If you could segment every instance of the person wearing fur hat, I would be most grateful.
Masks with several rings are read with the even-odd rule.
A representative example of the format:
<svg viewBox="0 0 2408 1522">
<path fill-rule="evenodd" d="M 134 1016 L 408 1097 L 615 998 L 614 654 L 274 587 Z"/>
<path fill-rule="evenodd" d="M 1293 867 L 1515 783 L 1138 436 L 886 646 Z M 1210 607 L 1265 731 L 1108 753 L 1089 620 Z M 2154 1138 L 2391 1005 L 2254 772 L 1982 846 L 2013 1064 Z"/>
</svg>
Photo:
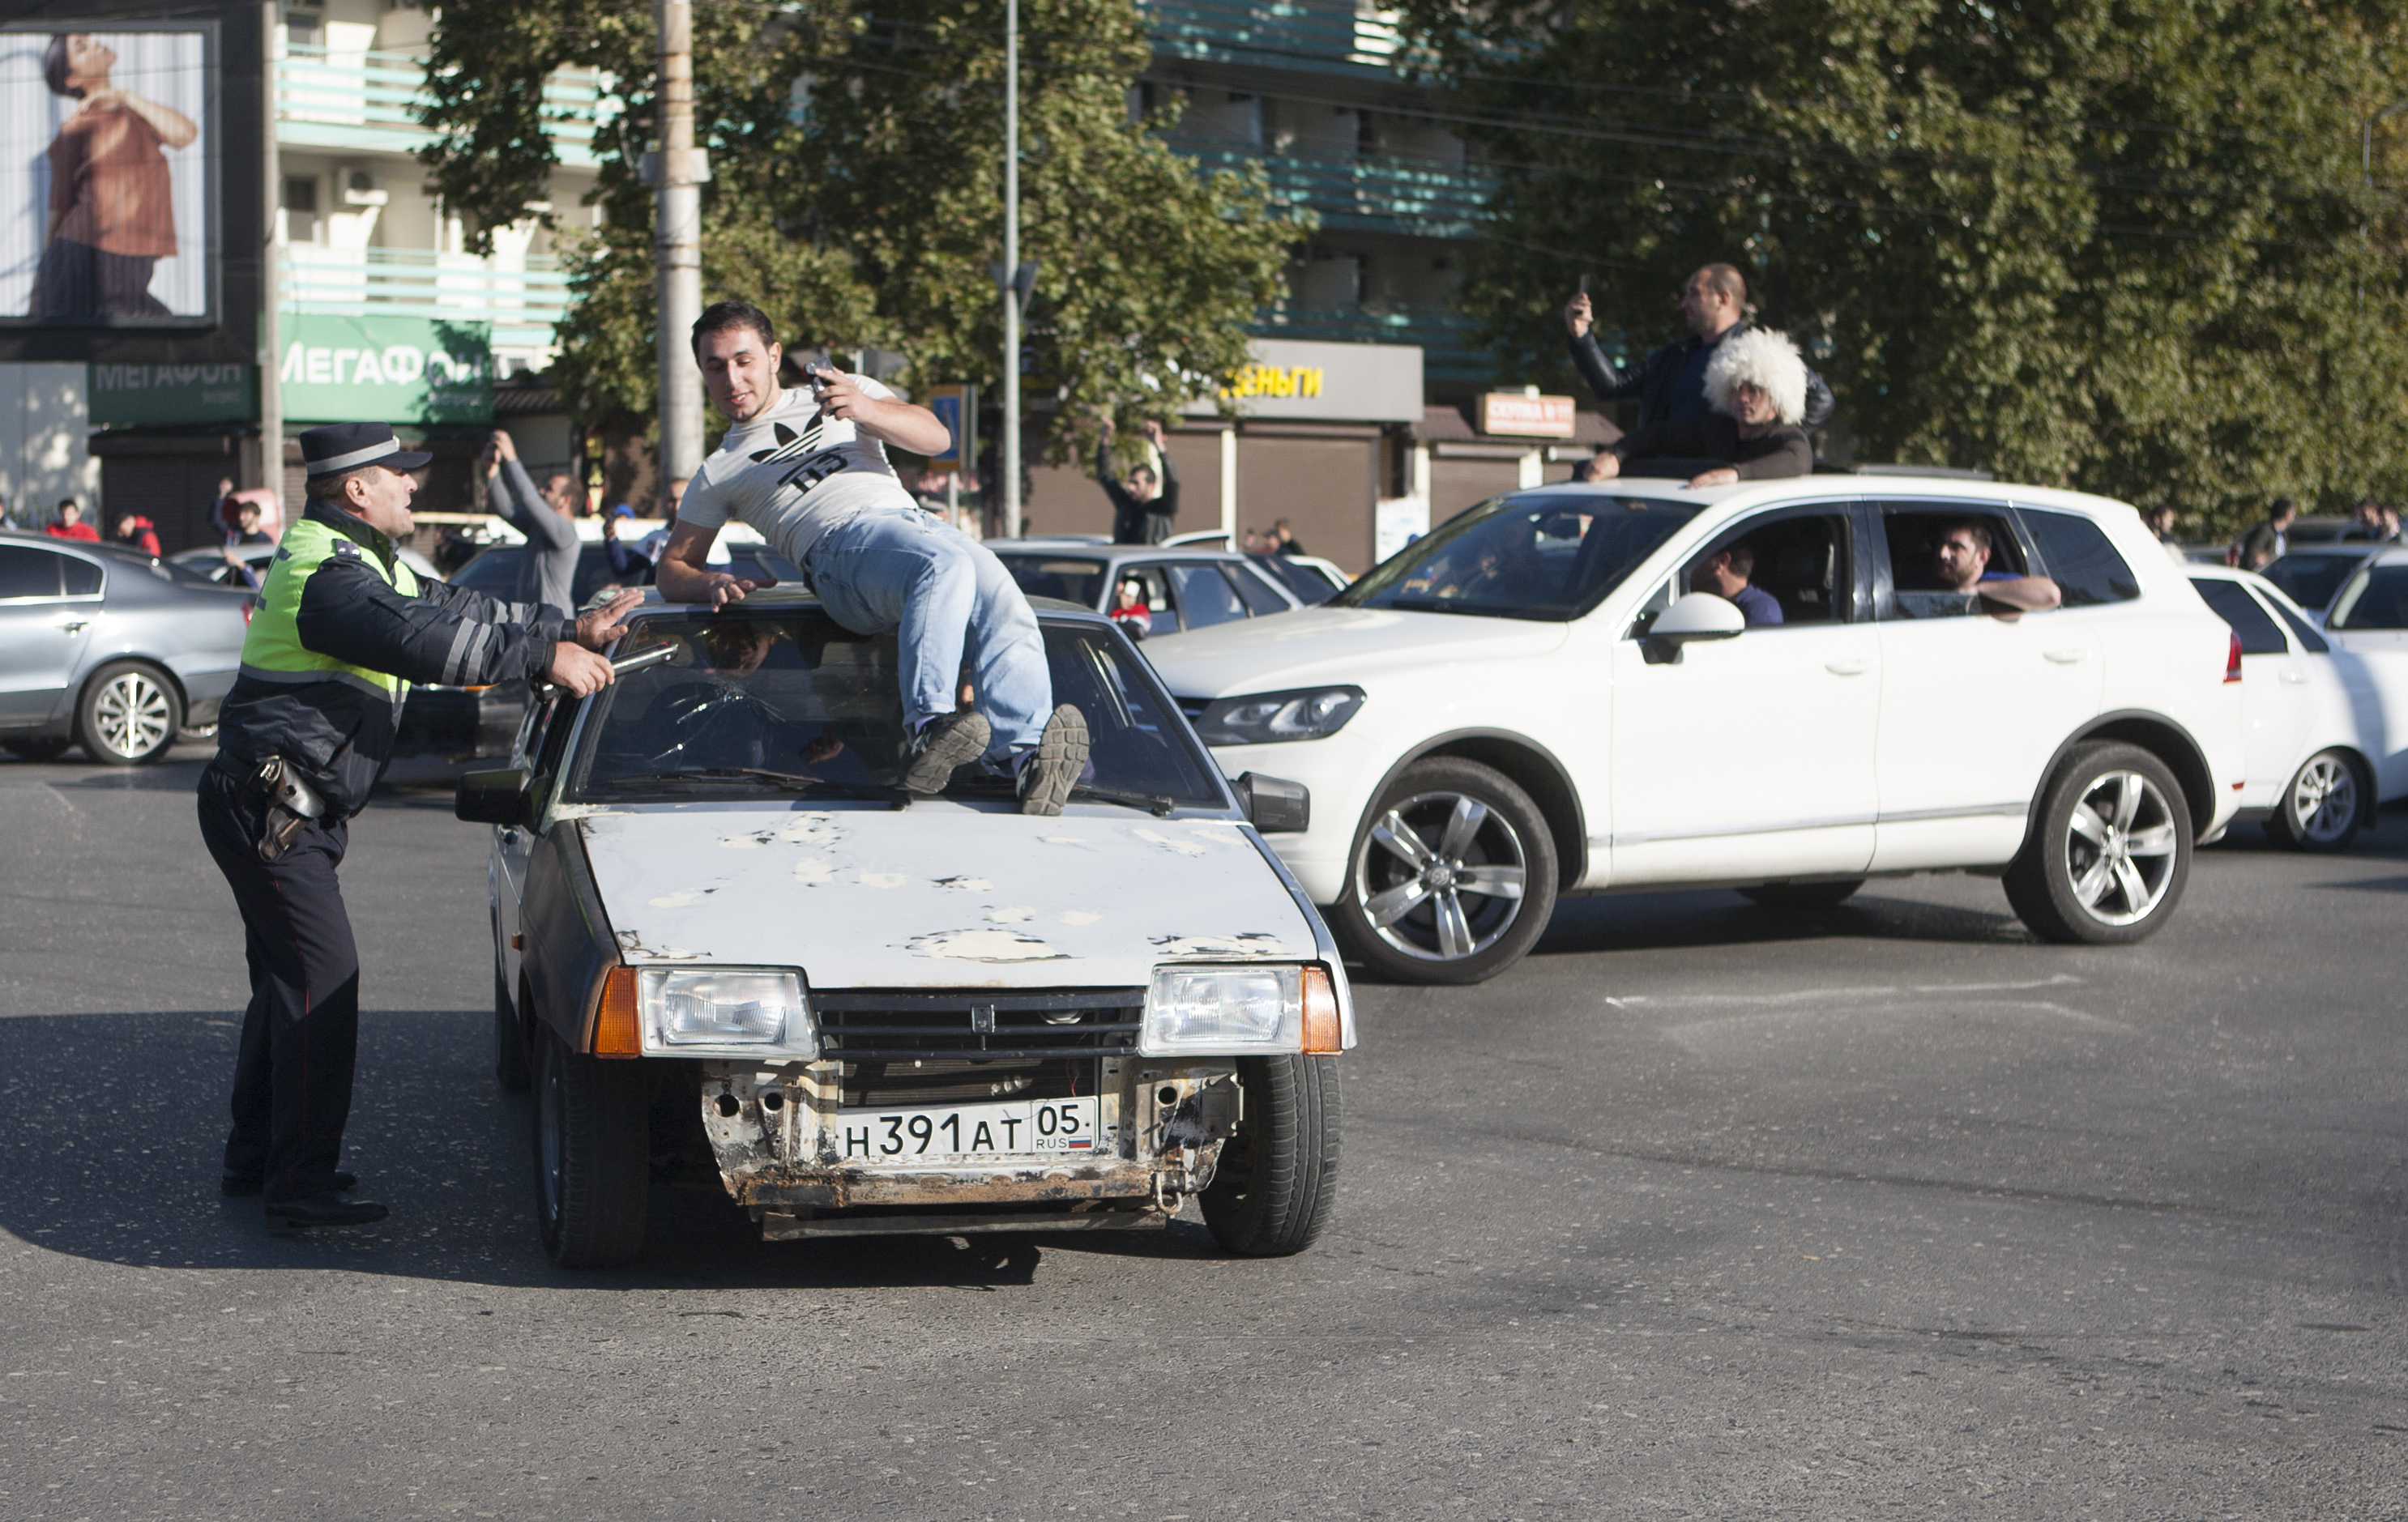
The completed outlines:
<svg viewBox="0 0 2408 1522">
<path fill-rule="evenodd" d="M 1583 479 L 1602 480 L 1631 475 L 1683 477 L 1692 488 L 1807 475 L 1813 468 L 1813 446 L 1799 423 L 1807 398 L 1806 369 L 1797 348 L 1782 333 L 1750 328 L 1724 338 L 1715 348 L 1703 382 L 1713 411 L 1699 420 L 1641 426 L 1602 449 L 1587 463 Z"/>
<path fill-rule="evenodd" d="M 1637 364 L 1618 370 L 1605 356 L 1592 331 L 1594 312 L 1584 285 L 1563 310 L 1573 363 L 1598 400 L 1610 402 L 1639 400 L 1638 426 L 1697 420 L 1710 410 L 1703 381 L 1705 368 L 1722 341 L 1750 330 L 1744 317 L 1747 286 L 1740 271 L 1730 263 L 1715 263 L 1698 268 L 1684 287 L 1679 303 L 1691 337 L 1649 350 Z M 1822 427 L 1833 410 L 1833 396 L 1825 382 L 1810 369 L 1806 373 L 1806 398 L 1799 421 L 1810 431 Z"/>
</svg>

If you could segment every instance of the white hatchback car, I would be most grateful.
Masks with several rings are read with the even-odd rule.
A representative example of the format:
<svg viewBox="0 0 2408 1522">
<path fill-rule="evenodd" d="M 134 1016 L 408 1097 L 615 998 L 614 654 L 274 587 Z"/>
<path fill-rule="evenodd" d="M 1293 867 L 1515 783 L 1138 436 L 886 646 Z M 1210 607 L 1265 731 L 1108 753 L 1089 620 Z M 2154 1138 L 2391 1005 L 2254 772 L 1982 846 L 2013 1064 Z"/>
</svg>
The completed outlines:
<svg viewBox="0 0 2408 1522">
<path fill-rule="evenodd" d="M 1352 951 L 1379 974 L 1420 982 L 1476 982 L 1510 965 L 1541 935 L 1558 893 L 1727 884 L 1780 907 L 1836 904 L 1870 875 L 1956 869 L 2001 874 L 2015 911 L 2042 936 L 2078 943 L 2133 941 L 2157 929 L 2180 899 L 2194 843 L 2224 828 L 2245 775 L 2238 643 L 2125 505 L 2069 492 L 1940 478 L 1823 477 L 1699 491 L 1653 479 L 1531 489 L 1474 506 L 1376 568 L 1323 608 L 1150 641 L 1146 650 L 1228 773 L 1254 768 L 1307 783 L 1316 804 L 1312 827 L 1276 846 Z M 2011 618 L 1978 615 L 1979 600 L 1940 590 L 1935 547 L 1964 521 L 1987 530 L 1994 574 L 2044 573 L 2063 588 L 2064 607 Z M 1705 559 L 1735 545 L 1753 554 L 1753 586 L 1778 603 L 1778 625 L 1689 586 Z"/>
<path fill-rule="evenodd" d="M 2251 573 L 2220 567 L 2186 567 L 2193 584 L 2242 641 L 2247 753 L 2247 779 L 2239 795 L 2240 819 L 2261 818 L 2271 839 L 2292 849 L 2340 851 L 2371 821 L 2376 803 L 2408 795 L 2408 752 L 2395 724 L 2387 724 L 2386 694 L 2372 666 L 2386 659 L 2336 650 L 2306 612 L 2270 582 Z M 2399 677 L 2408 672 L 2394 672 L 2393 694 L 2408 697 Z"/>
</svg>

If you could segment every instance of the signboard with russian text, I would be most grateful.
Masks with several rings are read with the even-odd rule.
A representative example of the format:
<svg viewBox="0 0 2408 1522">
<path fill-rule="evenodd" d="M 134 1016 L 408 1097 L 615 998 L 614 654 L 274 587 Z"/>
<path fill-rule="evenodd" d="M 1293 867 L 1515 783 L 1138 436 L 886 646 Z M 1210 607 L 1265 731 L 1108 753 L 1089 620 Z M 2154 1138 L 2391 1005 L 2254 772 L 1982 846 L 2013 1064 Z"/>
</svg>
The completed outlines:
<svg viewBox="0 0 2408 1522">
<path fill-rule="evenodd" d="M 97 427 L 252 422 L 258 416 L 256 367 L 246 364 L 124 364 L 94 363 L 87 366 L 87 394 L 91 425 Z"/>
<path fill-rule="evenodd" d="M 284 347 L 279 368 L 284 418 L 292 422 L 375 421 L 401 424 L 485 423 L 493 419 L 493 366 L 489 324 L 411 318 L 361 317 L 286 313 L 281 325 Z"/>
<path fill-rule="evenodd" d="M 1242 418 L 1365 422 L 1418 422 L 1424 406 L 1422 350 L 1413 346 L 1257 339 L 1251 344 L 1252 363 L 1240 369 L 1224 389 L 1223 397 Z M 1209 416 L 1219 410 L 1211 400 L 1189 404 L 1188 416 Z"/>
<path fill-rule="evenodd" d="M 1480 431 L 1484 434 L 1522 437 L 1573 438 L 1576 423 L 1574 398 L 1562 395 L 1532 395 L 1522 392 L 1487 392 L 1482 396 Z"/>
</svg>

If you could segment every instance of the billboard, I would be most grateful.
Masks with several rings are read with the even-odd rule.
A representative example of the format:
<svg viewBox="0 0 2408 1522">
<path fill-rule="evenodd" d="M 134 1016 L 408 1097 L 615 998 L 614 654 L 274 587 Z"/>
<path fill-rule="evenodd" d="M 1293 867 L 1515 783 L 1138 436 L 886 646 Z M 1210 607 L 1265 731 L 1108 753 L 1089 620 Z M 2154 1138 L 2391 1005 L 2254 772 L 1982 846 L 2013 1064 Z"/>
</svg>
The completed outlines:
<svg viewBox="0 0 2408 1522">
<path fill-rule="evenodd" d="M 279 367 L 283 415 L 289 422 L 379 420 L 398 424 L 487 423 L 493 417 L 493 367 L 489 324 L 421 319 L 285 313 L 282 325 L 283 349 Z"/>
<path fill-rule="evenodd" d="M 218 133 L 215 24 L 208 21 L 60 21 L 35 29 L 21 22 L 0 28 L 0 329 L 207 329 L 219 325 Z"/>
</svg>

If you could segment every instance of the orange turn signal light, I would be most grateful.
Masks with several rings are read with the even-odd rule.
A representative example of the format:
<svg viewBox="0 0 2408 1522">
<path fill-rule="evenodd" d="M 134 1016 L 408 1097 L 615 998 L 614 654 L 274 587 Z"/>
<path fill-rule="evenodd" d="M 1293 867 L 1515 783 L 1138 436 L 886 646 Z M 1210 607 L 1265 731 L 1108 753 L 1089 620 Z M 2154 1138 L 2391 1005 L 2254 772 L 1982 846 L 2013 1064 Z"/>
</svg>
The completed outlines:
<svg viewBox="0 0 2408 1522">
<path fill-rule="evenodd" d="M 595 1026 L 593 1051 L 595 1056 L 611 1058 L 637 1058 L 642 1054 L 638 1015 L 637 974 L 633 968 L 619 966 L 609 969 L 604 981 Z"/>
<path fill-rule="evenodd" d="M 1303 1023 L 1302 1050 L 1307 1054 L 1339 1054 L 1342 1049 L 1342 1023 L 1329 972 L 1316 965 L 1304 968 L 1302 978 Z"/>
</svg>

